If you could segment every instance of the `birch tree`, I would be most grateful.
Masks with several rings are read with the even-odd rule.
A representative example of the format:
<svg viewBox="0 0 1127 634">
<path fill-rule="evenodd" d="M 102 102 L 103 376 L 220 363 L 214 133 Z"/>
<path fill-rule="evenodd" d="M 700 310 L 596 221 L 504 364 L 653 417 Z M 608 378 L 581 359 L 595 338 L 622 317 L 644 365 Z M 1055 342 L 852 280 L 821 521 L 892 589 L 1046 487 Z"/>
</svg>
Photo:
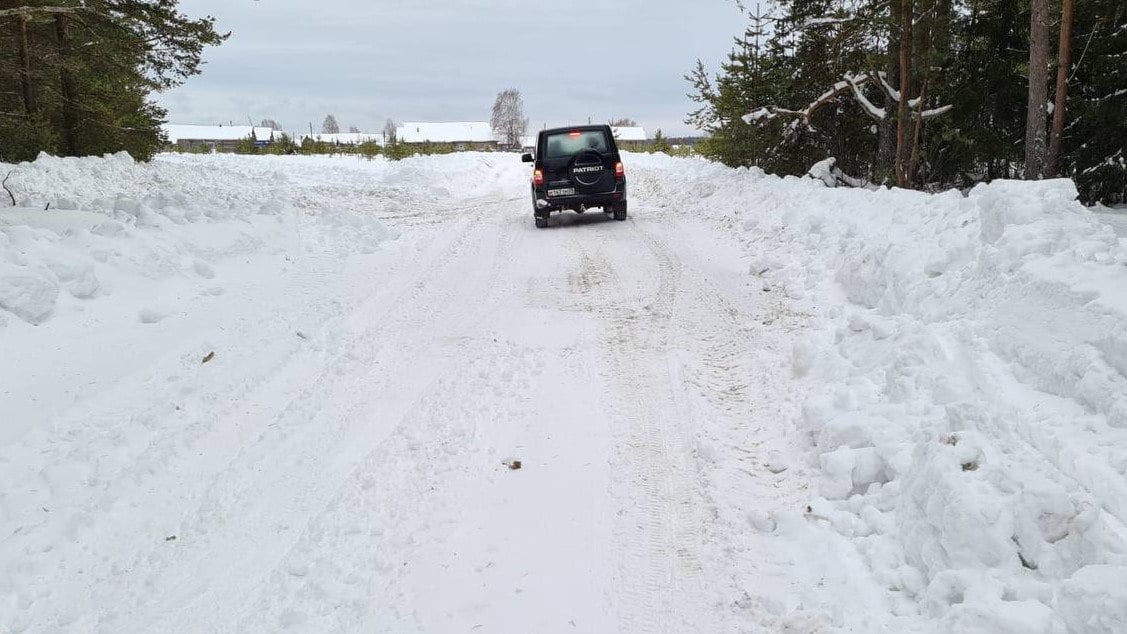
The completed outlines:
<svg viewBox="0 0 1127 634">
<path fill-rule="evenodd" d="M 522 138 L 528 128 L 528 120 L 525 115 L 522 95 L 516 88 L 509 88 L 499 93 L 492 108 L 491 123 L 492 130 L 501 143 L 509 147 L 520 147 Z"/>
</svg>

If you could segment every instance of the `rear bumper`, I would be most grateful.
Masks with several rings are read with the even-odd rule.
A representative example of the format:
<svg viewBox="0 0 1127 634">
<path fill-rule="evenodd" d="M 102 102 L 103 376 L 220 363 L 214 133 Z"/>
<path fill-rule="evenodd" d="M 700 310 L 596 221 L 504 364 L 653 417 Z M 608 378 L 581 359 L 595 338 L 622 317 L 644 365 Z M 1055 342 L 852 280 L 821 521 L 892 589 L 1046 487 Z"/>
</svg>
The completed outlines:
<svg viewBox="0 0 1127 634">
<path fill-rule="evenodd" d="M 546 194 L 547 187 L 534 188 L 534 204 L 539 211 L 557 211 L 567 209 L 577 209 L 581 207 L 601 207 L 626 201 L 626 182 L 618 182 L 614 191 L 595 194 L 578 194 L 571 196 L 557 196 L 548 198 Z M 545 201 L 548 205 L 542 206 L 536 201 Z"/>
</svg>

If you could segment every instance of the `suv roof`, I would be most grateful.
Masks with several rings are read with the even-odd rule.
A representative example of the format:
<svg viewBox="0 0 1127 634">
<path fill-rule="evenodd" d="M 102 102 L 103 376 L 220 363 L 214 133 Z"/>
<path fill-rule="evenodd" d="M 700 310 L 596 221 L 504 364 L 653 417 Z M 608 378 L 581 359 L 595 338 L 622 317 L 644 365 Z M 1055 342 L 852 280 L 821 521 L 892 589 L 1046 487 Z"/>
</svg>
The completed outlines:
<svg viewBox="0 0 1127 634">
<path fill-rule="evenodd" d="M 605 129 L 609 130 L 611 126 L 604 124 L 583 124 L 585 125 L 563 126 L 542 130 L 539 134 L 547 134 L 572 131 L 599 130 Z"/>
</svg>

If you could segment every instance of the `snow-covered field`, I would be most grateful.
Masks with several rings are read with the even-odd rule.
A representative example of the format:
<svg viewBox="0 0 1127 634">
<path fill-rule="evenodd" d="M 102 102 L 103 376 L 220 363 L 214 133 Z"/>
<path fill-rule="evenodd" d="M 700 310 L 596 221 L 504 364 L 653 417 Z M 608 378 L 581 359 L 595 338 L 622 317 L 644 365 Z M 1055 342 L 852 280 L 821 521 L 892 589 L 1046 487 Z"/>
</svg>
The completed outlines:
<svg viewBox="0 0 1127 634">
<path fill-rule="evenodd" d="M 165 156 L 146 166 L 122 157 L 41 160 L 14 168 L 15 209 L 0 206 L 0 632 L 514 632 L 1114 632 L 1127 630 L 1127 234 L 1122 215 L 1093 213 L 1078 204 L 1070 182 L 993 183 L 967 195 L 828 189 L 819 183 L 658 155 L 628 156 L 632 218 L 619 224 L 598 213 L 564 216 L 553 229 L 533 229 L 524 167 L 513 155 L 469 153 L 392 162 L 300 157 Z"/>
</svg>

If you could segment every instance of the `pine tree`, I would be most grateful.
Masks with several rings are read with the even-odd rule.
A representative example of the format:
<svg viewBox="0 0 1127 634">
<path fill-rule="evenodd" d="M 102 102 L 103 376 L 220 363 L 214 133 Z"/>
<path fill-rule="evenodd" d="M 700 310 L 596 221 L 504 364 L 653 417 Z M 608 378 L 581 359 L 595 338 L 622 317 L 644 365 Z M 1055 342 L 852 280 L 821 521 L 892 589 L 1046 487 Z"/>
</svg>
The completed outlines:
<svg viewBox="0 0 1127 634">
<path fill-rule="evenodd" d="M 1054 97 L 1054 103 L 1050 141 L 1044 172 L 1045 176 L 1051 178 L 1058 174 L 1064 123 L 1067 116 L 1067 98 L 1069 75 L 1071 70 L 1072 30 L 1074 19 L 1074 0 L 1062 0 L 1062 10 L 1057 59 L 1057 78 Z"/>
<path fill-rule="evenodd" d="M 734 47 L 715 79 L 708 73 L 702 61 L 698 60 L 695 68 L 685 78 L 695 91 L 688 96 L 699 106 L 686 118 L 685 123 L 707 132 L 710 137 L 697 147 L 703 155 L 733 166 L 763 165 L 766 159 L 768 138 L 778 138 L 778 130 L 767 131 L 745 122 L 741 117 L 757 105 L 768 101 L 771 71 L 781 67 L 781 58 L 766 58 L 763 53 L 769 20 L 767 15 L 758 12 L 751 17 L 751 23 L 740 38 L 735 38 Z"/>
<path fill-rule="evenodd" d="M 953 105 L 951 114 L 933 124 L 938 142 L 931 152 L 932 177 L 935 182 L 947 185 L 967 186 L 977 181 L 1020 176 L 1013 170 L 1023 164 L 1023 144 L 1028 84 L 1022 72 L 1027 63 L 1026 29 L 1028 22 L 1020 5 L 1010 0 L 981 0 L 954 17 L 951 60 L 941 69 L 947 84 L 942 88 L 944 101 Z"/>
<path fill-rule="evenodd" d="M 1127 6 L 1120 0 L 1092 0 L 1077 4 L 1075 18 L 1077 54 L 1071 70 L 1074 76 L 1070 93 L 1070 115 L 1063 134 L 1061 164 L 1062 174 L 1075 179 L 1083 197 L 1087 202 L 1127 203 L 1127 116 L 1127 64 Z"/>
<path fill-rule="evenodd" d="M 1025 138 L 1025 179 L 1041 179 L 1046 153 L 1048 50 L 1049 31 L 1048 22 L 1048 0 L 1030 0 L 1030 37 L 1028 73 L 1029 83 L 1027 106 L 1027 118 Z"/>
<path fill-rule="evenodd" d="M 69 155 L 97 154 L 126 150 L 138 158 L 149 158 L 163 143 L 160 128 L 165 112 L 150 100 L 153 92 L 170 88 L 199 72 L 203 48 L 221 43 L 227 36 L 216 32 L 212 18 L 192 19 L 179 12 L 176 0 L 59 0 L 49 3 L 16 2 L 14 7 L 0 9 L 0 82 L 2 86 L 20 86 L 19 92 L 0 91 L 0 154 L 8 160 L 31 159 L 40 151 Z"/>
</svg>

